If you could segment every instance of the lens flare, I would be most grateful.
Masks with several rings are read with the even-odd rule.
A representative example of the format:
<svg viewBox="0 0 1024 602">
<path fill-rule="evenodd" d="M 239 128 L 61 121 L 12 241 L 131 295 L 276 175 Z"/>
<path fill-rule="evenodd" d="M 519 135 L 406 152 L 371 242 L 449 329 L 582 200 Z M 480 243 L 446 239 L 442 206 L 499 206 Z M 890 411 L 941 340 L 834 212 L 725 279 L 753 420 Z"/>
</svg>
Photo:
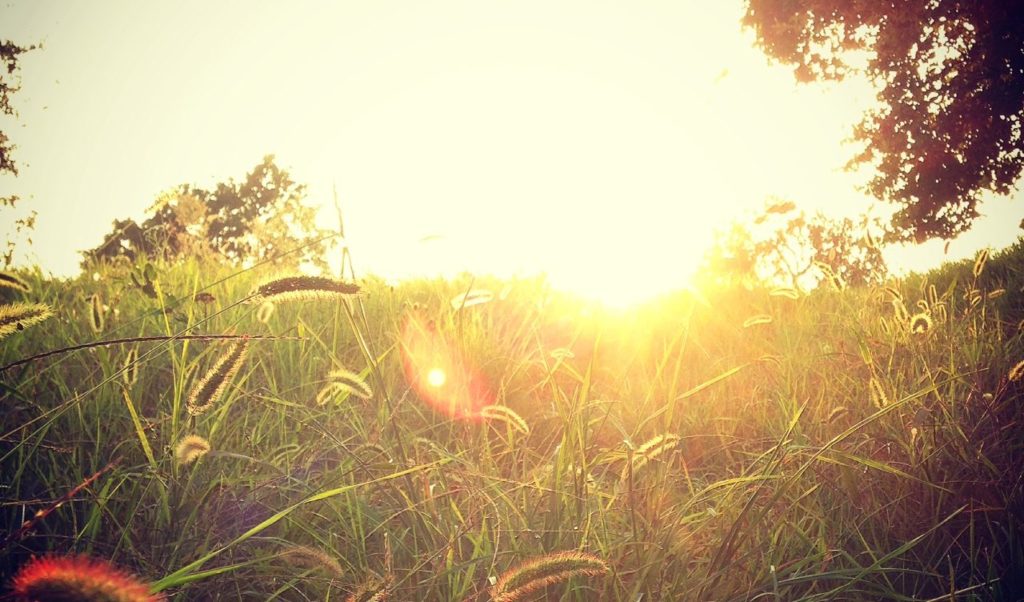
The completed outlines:
<svg viewBox="0 0 1024 602">
<path fill-rule="evenodd" d="M 405 317 L 401 338 L 401 348 L 404 372 L 407 380 L 420 397 L 437 410 L 456 418 L 467 419 L 480 419 L 480 408 L 494 404 L 494 397 L 486 380 L 446 337 L 439 333 L 433 323 L 414 313 L 410 313 Z"/>
<path fill-rule="evenodd" d="M 443 386 L 447 380 L 447 377 L 444 371 L 439 368 L 434 368 L 427 373 L 427 381 L 430 386 L 437 388 Z"/>
</svg>

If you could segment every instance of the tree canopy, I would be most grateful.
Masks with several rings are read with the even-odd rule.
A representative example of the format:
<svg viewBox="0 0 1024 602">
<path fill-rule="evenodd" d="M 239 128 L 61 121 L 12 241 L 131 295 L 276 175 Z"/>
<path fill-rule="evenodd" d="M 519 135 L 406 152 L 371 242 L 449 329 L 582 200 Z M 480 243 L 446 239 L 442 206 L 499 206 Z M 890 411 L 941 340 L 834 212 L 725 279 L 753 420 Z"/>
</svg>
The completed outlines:
<svg viewBox="0 0 1024 602">
<path fill-rule="evenodd" d="M 837 80 L 854 71 L 863 71 L 877 87 L 879 107 L 868 112 L 854 130 L 854 138 L 866 144 L 852 159 L 849 166 L 872 165 L 876 171 L 867 188 L 874 197 L 901 204 L 894 221 L 894 235 L 904 239 L 950 238 L 967 229 L 978 215 L 977 204 L 983 191 L 1010 194 L 1024 167 L 1024 17 L 1024 3 L 1019 0 L 901 0 L 893 3 L 870 0 L 748 0 L 744 23 L 755 30 L 758 43 L 769 56 L 793 66 L 799 81 Z"/>
<path fill-rule="evenodd" d="M 11 96 L 21 88 L 18 78 L 19 60 L 22 54 L 37 47 L 35 46 L 20 46 L 8 40 L 0 40 L 0 116 L 16 116 L 17 112 L 11 102 Z M 12 176 L 18 176 L 17 165 L 12 156 L 14 147 L 6 133 L 0 130 L 0 175 L 6 174 Z M 15 219 L 14 224 L 17 232 L 35 227 L 35 211 L 26 216 Z M 5 266 L 9 265 L 13 258 L 15 244 L 14 240 L 8 239 L 2 261 Z M 13 207 L 19 199 L 16 195 L 0 195 L 0 206 Z"/>
<path fill-rule="evenodd" d="M 112 231 L 99 246 L 84 253 L 86 262 L 121 257 L 134 261 L 139 258 L 158 258 L 171 259 L 188 255 L 204 255 L 236 264 L 279 256 L 283 252 L 307 244 L 300 252 L 289 255 L 284 261 L 294 264 L 304 262 L 324 266 L 324 244 L 315 242 L 327 234 L 314 226 L 316 210 L 303 202 L 306 196 L 305 186 L 294 182 L 287 171 L 277 166 L 272 155 L 268 155 L 240 182 L 231 180 L 217 184 L 213 190 L 207 190 L 188 184 L 179 185 L 161 194 L 149 210 L 150 216 L 140 224 L 131 219 L 115 220 Z"/>
</svg>

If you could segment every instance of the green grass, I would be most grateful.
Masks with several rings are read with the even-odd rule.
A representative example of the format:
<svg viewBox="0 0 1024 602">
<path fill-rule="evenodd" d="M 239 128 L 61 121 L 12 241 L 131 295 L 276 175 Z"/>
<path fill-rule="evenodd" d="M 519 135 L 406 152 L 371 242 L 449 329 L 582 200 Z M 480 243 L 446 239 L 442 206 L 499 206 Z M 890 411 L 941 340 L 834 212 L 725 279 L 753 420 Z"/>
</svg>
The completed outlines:
<svg viewBox="0 0 1024 602">
<path fill-rule="evenodd" d="M 256 318 L 260 306 L 239 303 L 271 270 L 230 271 L 191 263 L 159 267 L 155 299 L 133 285 L 127 268 L 103 265 L 75 280 L 59 281 L 24 272 L 32 292 L 3 291 L 4 299 L 47 303 L 56 317 L 2 339 L 0 363 L 98 340 L 163 336 L 172 339 L 101 346 L 48 357 L 2 372 L 4 415 L 0 437 L 0 578 L 5 582 L 33 553 L 86 553 L 128 568 L 174 599 L 344 600 L 356 590 L 389 587 L 394 600 L 488 600 L 492 581 L 511 568 L 546 554 L 581 550 L 608 565 L 606 576 L 579 575 L 538 590 L 525 599 L 598 600 L 1015 600 L 1024 594 L 1023 384 L 1005 378 L 1024 353 L 1019 323 L 1024 252 L 1020 245 L 992 260 L 978 279 L 965 264 L 894 283 L 911 315 L 936 283 L 930 332 L 914 335 L 896 317 L 886 289 L 821 290 L 795 300 L 758 290 L 706 290 L 702 300 L 680 292 L 627 312 L 611 312 L 550 290 L 541 279 L 505 283 L 487 279 L 409 282 L 393 288 L 371 277 L 355 300 L 322 299 L 279 304 L 265 324 Z M 526 435 L 504 421 L 457 420 L 433 409 L 405 379 L 399 340 L 404 315 L 421 311 L 489 384 L 495 403 L 509 407 L 530 425 Z M 191 418 L 185 409 L 190 392 L 228 346 L 222 342 L 178 335 L 255 335 L 243 365 L 210 412 Z M 374 391 L 370 399 L 340 393 L 322 406 L 315 401 L 338 367 L 358 373 Z M 176 464 L 173 446 L 190 433 L 206 438 L 213 450 L 191 465 Z M 322 551 L 341 564 L 344 574 L 288 559 L 297 545 Z M 449 301 L 473 287 L 493 290 L 495 301 L 456 310 Z M 679 440 L 648 459 L 643 444 L 662 434 Z M 868 385 L 874 377 L 889 401 L 875 405 Z M 128 385 L 122 371 L 134 352 L 138 377 Z M 91 317 L 93 294 L 107 307 L 100 321 Z M 772 322 L 743 327 L 748 317 L 769 314 Z M 41 509 L 46 514 L 26 532 L 19 527 Z M 115 465 L 78 491 L 74 489 L 113 461 Z M 215 296 L 209 305 L 192 300 L 202 290 Z"/>
</svg>

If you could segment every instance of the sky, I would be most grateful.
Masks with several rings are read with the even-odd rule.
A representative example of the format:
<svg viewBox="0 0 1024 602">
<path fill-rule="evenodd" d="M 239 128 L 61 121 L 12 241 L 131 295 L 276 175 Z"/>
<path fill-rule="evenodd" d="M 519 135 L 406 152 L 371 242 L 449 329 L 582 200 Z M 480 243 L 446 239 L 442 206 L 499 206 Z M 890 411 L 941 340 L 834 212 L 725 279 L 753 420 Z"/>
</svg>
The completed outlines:
<svg viewBox="0 0 1024 602">
<path fill-rule="evenodd" d="M 743 0 L 618 2 L 571 1 L 179 2 L 8 1 L 0 6 L 0 37 L 44 46 L 21 57 L 22 88 L 13 99 L 20 118 L 0 122 L 15 144 L 20 176 L 0 180 L 5 192 L 23 196 L 19 211 L 0 214 L 3 231 L 18 214 L 33 208 L 39 215 L 28 256 L 21 258 L 59 276 L 77 272 L 81 250 L 98 246 L 116 218 L 141 219 L 159 193 L 183 182 L 204 186 L 243 176 L 268 153 L 309 189 L 309 203 L 322 206 L 322 226 L 336 225 L 331 190 L 338 191 L 357 268 L 392 279 L 473 271 L 504 275 L 546 272 L 554 285 L 608 301 L 634 300 L 686 286 L 715 230 L 774 196 L 835 216 L 890 212 L 857 190 L 870 174 L 842 171 L 857 146 L 843 143 L 875 96 L 865 81 L 797 85 L 789 68 L 769 62 L 740 23 Z M 986 199 L 974 228 L 943 251 L 943 242 L 887 251 L 889 263 L 898 272 L 971 256 L 982 246 L 1003 247 L 1015 241 L 1024 209 L 1019 193 Z"/>
</svg>

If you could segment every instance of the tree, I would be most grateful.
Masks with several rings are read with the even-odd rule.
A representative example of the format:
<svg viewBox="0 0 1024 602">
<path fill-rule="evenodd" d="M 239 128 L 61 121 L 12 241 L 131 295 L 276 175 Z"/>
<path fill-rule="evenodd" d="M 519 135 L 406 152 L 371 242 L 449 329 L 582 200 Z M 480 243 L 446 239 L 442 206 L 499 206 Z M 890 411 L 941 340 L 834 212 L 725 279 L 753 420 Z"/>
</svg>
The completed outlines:
<svg viewBox="0 0 1024 602">
<path fill-rule="evenodd" d="M 703 280 L 750 285 L 759 283 L 789 286 L 800 289 L 813 287 L 824 277 L 833 277 L 839 285 L 858 286 L 882 281 L 887 273 L 886 264 L 872 232 L 880 233 L 884 231 L 881 224 L 866 217 L 856 221 L 849 218 L 833 219 L 819 213 L 809 216 L 792 202 L 774 200 L 768 202 L 762 212 L 751 218 L 734 222 L 728 230 L 718 233 L 715 243 L 705 257 L 702 272 Z"/>
<path fill-rule="evenodd" d="M 268 155 L 240 183 L 233 180 L 219 184 L 211 191 L 187 184 L 177 186 L 160 195 L 148 211 L 150 215 L 141 225 L 130 219 L 115 221 L 111 232 L 97 248 L 84 252 L 85 262 L 125 257 L 132 261 L 143 257 L 170 259 L 188 255 L 211 256 L 235 265 L 275 257 L 288 250 L 304 245 L 309 245 L 284 259 L 285 263 L 296 264 L 305 262 L 324 267 L 324 243 L 316 241 L 327 234 L 314 226 L 316 210 L 305 204 L 306 186 L 295 183 L 287 172 L 276 165 L 272 155 Z"/>
<path fill-rule="evenodd" d="M 18 62 L 22 54 L 36 48 L 36 46 L 23 47 L 4 39 L 0 44 L 0 115 L 14 117 L 18 114 L 11 103 L 11 96 L 20 89 L 20 83 L 17 76 L 19 68 Z M 15 147 L 4 132 L 0 130 L 0 174 L 18 175 L 17 165 L 11 155 Z M 16 219 L 14 222 L 17 233 L 34 228 L 36 214 L 33 210 L 28 216 Z M 5 267 L 9 266 L 13 259 L 15 242 L 9 238 L 2 260 Z M 0 196 L 0 207 L 14 207 L 19 199 L 16 195 Z"/>
<path fill-rule="evenodd" d="M 951 238 L 967 229 L 978 215 L 976 206 L 982 191 L 1010 194 L 1024 167 L 1024 17 L 1024 4 L 1019 0 L 901 0 L 894 2 L 859 0 L 749 0 L 743 24 L 754 29 L 760 46 L 769 56 L 794 66 L 798 81 L 839 80 L 853 72 L 864 72 L 878 89 L 879 108 L 868 112 L 854 131 L 854 138 L 865 143 L 864 149 L 853 157 L 848 167 L 871 163 L 877 169 L 867 188 L 877 198 L 903 205 L 896 214 L 892 239 Z M 866 56 L 865 66 L 855 65 Z"/>
</svg>

